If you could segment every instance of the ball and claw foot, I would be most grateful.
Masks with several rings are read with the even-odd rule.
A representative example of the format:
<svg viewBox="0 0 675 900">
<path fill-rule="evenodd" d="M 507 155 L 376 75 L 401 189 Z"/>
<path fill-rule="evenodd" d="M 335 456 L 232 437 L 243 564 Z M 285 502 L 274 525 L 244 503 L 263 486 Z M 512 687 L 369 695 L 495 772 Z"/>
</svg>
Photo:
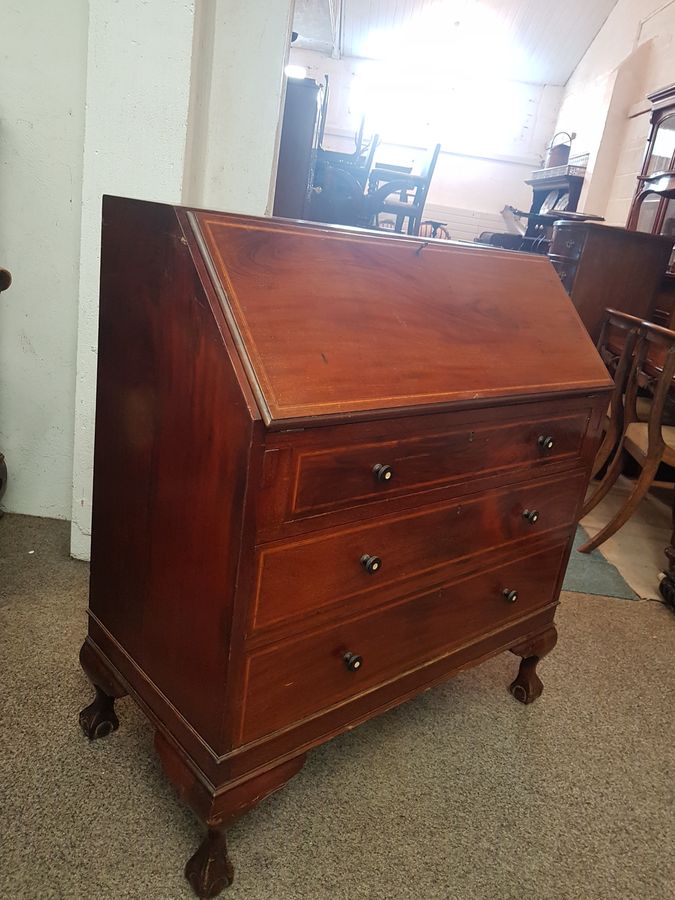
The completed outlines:
<svg viewBox="0 0 675 900">
<path fill-rule="evenodd" d="M 542 694 L 543 684 L 536 671 L 538 662 L 555 647 L 557 640 L 557 633 L 555 628 L 552 624 L 544 631 L 511 648 L 511 652 L 521 657 L 518 675 L 509 688 L 511 694 L 520 702 L 524 704 L 532 703 Z"/>
<path fill-rule="evenodd" d="M 96 695 L 94 701 L 80 712 L 79 717 L 80 726 L 87 737 L 91 740 L 102 738 L 118 729 L 119 721 L 114 710 L 114 699 L 102 691 L 99 687 L 95 685 Z"/>
<path fill-rule="evenodd" d="M 518 674 L 516 678 L 511 684 L 509 688 L 511 694 L 520 702 L 524 704 L 530 704 L 541 695 L 543 690 L 543 684 L 536 672 L 536 665 L 538 661 L 538 657 L 530 657 L 532 658 L 522 660 L 520 665 Z"/>
<path fill-rule="evenodd" d="M 232 884 L 234 877 L 234 870 L 227 854 L 227 850 L 225 834 L 221 830 L 209 828 L 206 837 L 196 852 L 188 861 L 185 868 L 185 875 L 198 898 L 213 898 L 225 888 Z"/>
</svg>

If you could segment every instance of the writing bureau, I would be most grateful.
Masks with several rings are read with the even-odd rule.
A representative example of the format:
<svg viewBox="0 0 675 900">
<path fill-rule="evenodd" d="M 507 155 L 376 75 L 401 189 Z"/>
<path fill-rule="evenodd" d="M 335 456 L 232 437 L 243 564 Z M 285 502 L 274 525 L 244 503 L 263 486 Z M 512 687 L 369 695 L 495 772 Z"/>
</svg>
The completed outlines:
<svg viewBox="0 0 675 900">
<path fill-rule="evenodd" d="M 208 827 L 204 841 L 185 868 L 198 896 L 213 896 L 233 879 L 223 829 L 297 772 L 310 748 L 465 668 L 507 649 L 522 658 L 511 692 L 526 704 L 542 693 L 536 664 L 555 644 L 554 612 L 607 401 L 608 376 L 550 262 L 542 257 L 454 244 L 208 212 L 107 196 L 103 206 L 100 316 L 89 625 L 80 660 L 97 693 L 79 720 L 90 739 L 118 728 L 113 702 L 128 692 L 156 728 L 156 747 L 169 779 Z"/>
</svg>

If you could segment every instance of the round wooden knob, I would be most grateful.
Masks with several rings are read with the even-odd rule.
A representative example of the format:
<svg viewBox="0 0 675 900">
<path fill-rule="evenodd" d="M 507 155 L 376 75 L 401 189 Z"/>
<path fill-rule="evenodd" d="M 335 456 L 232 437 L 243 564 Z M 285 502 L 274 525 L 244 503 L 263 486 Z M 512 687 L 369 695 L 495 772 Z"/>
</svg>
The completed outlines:
<svg viewBox="0 0 675 900">
<path fill-rule="evenodd" d="M 370 574 L 374 574 L 379 571 L 382 565 L 382 560 L 376 556 L 365 554 L 362 556 L 360 561 L 365 570 Z"/>
<path fill-rule="evenodd" d="M 343 658 L 347 669 L 352 672 L 358 671 L 361 667 L 363 662 L 362 657 L 349 651 L 345 653 Z"/>
<path fill-rule="evenodd" d="M 10 272 L 6 269 L 0 268 L 0 292 L 6 290 L 10 285 L 12 280 Z"/>
<path fill-rule="evenodd" d="M 539 518 L 539 513 L 536 509 L 528 510 L 530 509 L 525 509 L 522 514 L 524 519 L 530 524 L 532 525 L 536 524 Z"/>
<path fill-rule="evenodd" d="M 514 603 L 518 600 L 518 595 L 516 590 L 505 588 L 502 593 L 506 601 L 510 603 Z"/>
<path fill-rule="evenodd" d="M 393 477 L 393 469 L 388 465 L 377 463 L 372 470 L 374 476 L 379 483 L 389 483 Z"/>
<path fill-rule="evenodd" d="M 553 448 L 554 444 L 553 437 L 549 436 L 541 435 L 538 438 L 538 444 L 541 449 L 545 450 L 549 450 Z"/>
</svg>

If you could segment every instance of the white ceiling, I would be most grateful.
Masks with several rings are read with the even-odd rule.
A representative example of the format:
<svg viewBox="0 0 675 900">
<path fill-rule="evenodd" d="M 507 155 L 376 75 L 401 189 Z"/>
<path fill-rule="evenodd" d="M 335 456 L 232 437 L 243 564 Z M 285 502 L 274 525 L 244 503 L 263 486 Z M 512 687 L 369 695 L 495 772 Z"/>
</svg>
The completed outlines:
<svg viewBox="0 0 675 900">
<path fill-rule="evenodd" d="M 401 60 L 399 65 L 424 65 L 430 59 L 441 60 L 449 69 L 475 70 L 540 84 L 564 85 L 618 0 L 296 0 L 294 29 L 301 35 L 294 46 L 358 58 Z"/>
</svg>

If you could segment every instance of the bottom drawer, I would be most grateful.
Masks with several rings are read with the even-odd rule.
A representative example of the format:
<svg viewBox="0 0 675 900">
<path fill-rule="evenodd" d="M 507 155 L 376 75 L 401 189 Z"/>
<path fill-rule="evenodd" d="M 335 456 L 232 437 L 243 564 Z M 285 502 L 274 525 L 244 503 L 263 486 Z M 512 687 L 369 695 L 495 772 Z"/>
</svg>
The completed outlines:
<svg viewBox="0 0 675 900">
<path fill-rule="evenodd" d="M 273 732 L 367 691 L 448 653 L 471 640 L 496 630 L 533 611 L 554 601 L 559 572 L 567 547 L 565 543 L 411 599 L 376 613 L 359 617 L 335 627 L 251 652 L 246 661 L 245 693 L 240 742 L 245 743 Z"/>
</svg>

